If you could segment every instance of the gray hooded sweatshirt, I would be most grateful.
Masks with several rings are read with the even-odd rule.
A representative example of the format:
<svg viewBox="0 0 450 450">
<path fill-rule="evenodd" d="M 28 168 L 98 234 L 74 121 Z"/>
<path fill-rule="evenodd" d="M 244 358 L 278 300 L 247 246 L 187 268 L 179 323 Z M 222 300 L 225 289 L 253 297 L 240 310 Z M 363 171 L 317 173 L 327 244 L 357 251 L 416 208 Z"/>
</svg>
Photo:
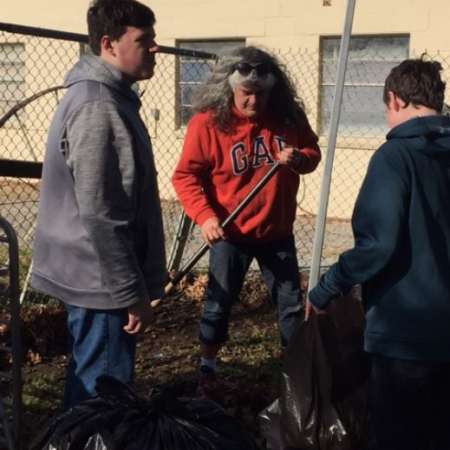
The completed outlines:
<svg viewBox="0 0 450 450">
<path fill-rule="evenodd" d="M 159 298 L 162 294 L 166 270 L 161 210 L 151 143 L 146 128 L 139 115 L 140 101 L 120 72 L 92 54 L 82 57 L 67 75 L 65 85 L 68 90 L 59 105 L 50 128 L 44 164 L 33 257 L 32 287 L 72 305 L 95 309 L 115 309 L 127 307 L 144 299 Z"/>
</svg>

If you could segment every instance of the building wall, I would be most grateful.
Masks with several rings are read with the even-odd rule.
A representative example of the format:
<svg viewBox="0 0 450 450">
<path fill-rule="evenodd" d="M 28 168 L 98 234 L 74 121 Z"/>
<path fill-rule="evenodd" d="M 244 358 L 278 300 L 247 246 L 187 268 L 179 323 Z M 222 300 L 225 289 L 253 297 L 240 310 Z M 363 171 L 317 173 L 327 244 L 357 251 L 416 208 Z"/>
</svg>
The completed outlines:
<svg viewBox="0 0 450 450">
<path fill-rule="evenodd" d="M 331 6 L 323 6 L 323 0 L 175 0 L 144 0 L 157 14 L 157 41 L 162 44 L 175 46 L 179 40 L 243 38 L 249 44 L 261 45 L 284 55 L 301 51 L 311 68 L 306 72 L 299 73 L 287 63 L 307 104 L 308 116 L 314 128 L 318 126 L 319 66 L 320 36 L 336 36 L 342 31 L 346 0 L 330 0 Z M 445 56 L 450 54 L 450 34 L 448 30 L 449 0 L 377 0 L 358 0 L 356 6 L 353 30 L 353 35 L 404 34 L 409 35 L 411 53 L 418 55 L 427 50 L 433 57 L 439 53 Z M 153 139 L 159 172 L 162 198 L 170 199 L 174 196 L 169 178 L 181 149 L 184 129 L 177 126 L 175 118 L 176 98 L 176 66 L 174 58 L 165 56 L 164 63 L 159 65 L 153 80 L 143 84 L 148 93 L 144 95 L 143 113 Z M 36 3 L 25 0 L 3 0 L 2 22 L 62 30 L 86 34 L 85 15 L 89 2 L 85 0 L 62 2 L 58 0 L 42 0 Z M 380 141 L 375 139 L 368 143 L 360 139 L 349 140 L 341 139 L 336 150 L 336 168 L 347 164 L 348 170 L 336 170 L 330 200 L 329 216 L 349 218 L 368 160 Z M 300 194 L 303 211 L 314 213 L 317 203 L 323 163 L 319 170 L 305 179 L 306 195 Z M 66 59 L 62 56 L 54 61 L 52 85 L 59 84 L 64 72 L 73 62 L 74 56 Z M 43 146 L 39 144 L 45 134 L 46 121 L 38 126 L 33 125 L 35 142 L 33 158 L 42 156 Z M 27 69 L 45 73 L 48 62 L 27 53 Z M 27 76 L 27 95 L 31 95 L 43 86 Z M 166 90 L 159 98 L 156 94 L 165 82 Z M 27 144 L 17 139 L 17 151 Z M 13 131 L 0 130 L 0 141 L 5 134 Z M 326 149 L 326 136 L 321 136 L 322 146 Z M 450 63 L 445 76 L 450 80 Z M 153 113 L 156 109 L 160 113 L 157 121 Z M 349 183 L 349 170 L 354 173 Z M 46 104 L 43 111 L 52 107 Z"/>
<path fill-rule="evenodd" d="M 337 34 L 341 32 L 346 3 L 344 0 L 329 0 L 332 6 L 323 6 L 324 0 L 229 0 L 225 2 L 221 0 L 146 0 L 142 2 L 152 7 L 158 17 L 157 32 L 161 42 L 169 43 L 179 39 L 243 37 L 258 43 L 278 48 L 289 47 L 316 48 L 318 35 Z M 431 0 L 426 2 L 422 0 L 359 0 L 356 4 L 353 32 L 357 34 L 410 33 L 412 48 L 419 49 L 450 51 L 450 33 L 448 33 L 448 19 L 450 11 L 450 3 L 446 0 Z M 81 33 L 86 33 L 85 16 L 89 2 L 85 0 L 74 0 L 70 2 L 62 2 L 58 0 L 41 0 L 37 3 L 26 0 L 2 0 L 2 22 L 49 28 Z"/>
</svg>

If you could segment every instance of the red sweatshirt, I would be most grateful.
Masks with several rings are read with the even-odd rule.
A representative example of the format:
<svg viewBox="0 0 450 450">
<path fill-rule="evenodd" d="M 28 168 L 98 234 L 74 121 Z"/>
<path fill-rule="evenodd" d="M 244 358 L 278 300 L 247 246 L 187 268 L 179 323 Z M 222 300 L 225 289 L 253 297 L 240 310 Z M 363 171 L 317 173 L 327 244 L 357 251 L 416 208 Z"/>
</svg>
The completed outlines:
<svg viewBox="0 0 450 450">
<path fill-rule="evenodd" d="M 221 223 L 270 169 L 277 159 L 277 154 L 285 147 L 291 146 L 299 149 L 304 158 L 298 174 L 286 165 L 280 166 L 277 172 L 233 222 L 226 227 L 225 234 L 232 241 L 252 241 L 257 240 L 270 241 L 285 238 L 291 234 L 296 212 L 296 197 L 299 185 L 299 173 L 308 173 L 313 171 L 319 163 L 321 156 L 317 141 L 317 137 L 306 120 L 302 128 L 284 127 L 267 118 L 262 118 L 258 121 L 252 121 L 235 113 L 238 118 L 238 122 L 232 133 L 227 134 L 219 130 L 213 125 L 211 112 L 194 114 L 188 125 L 181 157 L 172 178 L 173 185 L 186 214 L 200 226 L 209 218 L 217 216 Z"/>
</svg>

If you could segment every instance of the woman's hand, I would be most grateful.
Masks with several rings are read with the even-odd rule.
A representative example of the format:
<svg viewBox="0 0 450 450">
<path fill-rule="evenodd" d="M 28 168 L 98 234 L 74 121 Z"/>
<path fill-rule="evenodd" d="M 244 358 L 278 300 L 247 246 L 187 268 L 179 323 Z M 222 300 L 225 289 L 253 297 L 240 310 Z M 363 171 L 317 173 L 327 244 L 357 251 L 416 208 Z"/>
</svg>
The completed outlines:
<svg viewBox="0 0 450 450">
<path fill-rule="evenodd" d="M 219 219 L 215 216 L 206 220 L 201 226 L 201 230 L 202 236 L 204 240 L 208 246 L 212 246 L 214 242 L 225 239 L 225 234 L 223 229 L 220 225 Z"/>
</svg>

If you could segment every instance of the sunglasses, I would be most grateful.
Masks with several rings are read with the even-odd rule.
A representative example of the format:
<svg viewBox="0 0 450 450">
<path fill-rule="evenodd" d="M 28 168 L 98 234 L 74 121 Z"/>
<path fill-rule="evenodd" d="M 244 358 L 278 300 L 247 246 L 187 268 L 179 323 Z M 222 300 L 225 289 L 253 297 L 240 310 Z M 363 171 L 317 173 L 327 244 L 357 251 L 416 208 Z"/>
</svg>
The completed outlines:
<svg viewBox="0 0 450 450">
<path fill-rule="evenodd" d="M 244 62 L 239 62 L 233 66 L 233 70 L 237 70 L 242 76 L 248 76 L 254 70 L 258 76 L 264 76 L 273 71 L 270 65 L 266 63 L 262 63 L 252 64 Z"/>
</svg>

